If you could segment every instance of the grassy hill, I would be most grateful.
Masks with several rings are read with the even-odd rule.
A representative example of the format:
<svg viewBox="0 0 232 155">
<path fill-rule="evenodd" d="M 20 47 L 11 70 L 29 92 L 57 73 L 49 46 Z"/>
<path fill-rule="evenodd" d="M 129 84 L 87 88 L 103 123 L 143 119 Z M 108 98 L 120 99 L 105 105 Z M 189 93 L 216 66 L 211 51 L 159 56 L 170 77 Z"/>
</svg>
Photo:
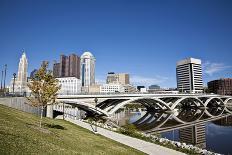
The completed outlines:
<svg viewBox="0 0 232 155">
<path fill-rule="evenodd" d="M 69 154 L 67 155 L 76 154 L 105 154 L 109 155 L 128 154 L 143 154 L 143 153 L 134 149 L 106 138 L 99 135 L 96 135 L 91 132 L 87 130 L 72 124 L 66 121 L 60 120 L 54 120 L 47 118 L 44 119 L 45 126 L 42 131 L 38 126 L 38 122 L 39 118 L 37 116 L 23 112 L 7 107 L 0 105 L 0 155 L 9 154 Z"/>
</svg>

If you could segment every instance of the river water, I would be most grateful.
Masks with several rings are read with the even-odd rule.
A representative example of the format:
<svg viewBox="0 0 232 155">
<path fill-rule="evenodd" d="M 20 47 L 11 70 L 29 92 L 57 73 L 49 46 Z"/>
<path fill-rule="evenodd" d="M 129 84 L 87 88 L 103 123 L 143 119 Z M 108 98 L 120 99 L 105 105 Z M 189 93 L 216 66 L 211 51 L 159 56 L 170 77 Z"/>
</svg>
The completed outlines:
<svg viewBox="0 0 232 155">
<path fill-rule="evenodd" d="M 198 124 L 194 126 L 190 126 L 179 129 L 172 130 L 165 132 L 161 132 L 161 137 L 164 137 L 168 139 L 183 142 L 187 144 L 191 144 L 214 152 L 228 155 L 232 154 L 232 116 L 227 116 L 214 121 L 210 121 Z M 136 122 L 137 121 L 144 116 L 146 112 L 122 112 L 122 111 L 115 116 L 116 120 L 116 123 L 121 126 L 126 124 L 126 122 L 132 123 L 139 126 Z M 149 126 L 149 123 L 145 123 L 141 129 L 147 129 L 147 126 Z M 172 121 L 167 121 L 167 124 L 171 124 L 176 125 L 175 123 L 169 123 Z M 155 129 L 157 125 L 154 125 L 153 129 Z M 139 123 L 142 124 L 146 121 L 142 122 Z M 168 125 L 169 128 L 172 125 Z M 153 128 L 149 128 L 149 130 L 151 129 Z"/>
</svg>

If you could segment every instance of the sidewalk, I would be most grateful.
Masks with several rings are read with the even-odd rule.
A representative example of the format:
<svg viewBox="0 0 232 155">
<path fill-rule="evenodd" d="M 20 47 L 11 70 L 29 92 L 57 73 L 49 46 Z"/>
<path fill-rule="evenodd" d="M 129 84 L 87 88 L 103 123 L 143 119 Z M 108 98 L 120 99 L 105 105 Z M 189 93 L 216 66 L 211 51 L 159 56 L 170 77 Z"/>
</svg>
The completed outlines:
<svg viewBox="0 0 232 155">
<path fill-rule="evenodd" d="M 141 151 L 147 154 L 154 155 L 184 155 L 184 153 L 183 153 L 158 145 L 138 139 L 121 134 L 111 131 L 98 127 L 97 126 L 97 130 L 98 134 L 111 139 L 120 143 L 124 144 L 133 148 Z M 65 120 L 87 129 L 91 131 L 93 131 L 92 126 L 91 128 L 90 124 L 78 120 L 74 120 L 69 118 L 65 118 Z"/>
</svg>

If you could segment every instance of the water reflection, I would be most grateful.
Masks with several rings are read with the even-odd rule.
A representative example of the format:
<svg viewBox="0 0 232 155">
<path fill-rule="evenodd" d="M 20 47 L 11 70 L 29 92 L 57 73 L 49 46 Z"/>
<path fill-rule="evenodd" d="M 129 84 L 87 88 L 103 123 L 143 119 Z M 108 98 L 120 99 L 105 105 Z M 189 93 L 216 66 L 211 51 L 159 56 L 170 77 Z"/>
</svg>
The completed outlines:
<svg viewBox="0 0 232 155">
<path fill-rule="evenodd" d="M 158 132 L 170 131 L 174 129 L 178 129 L 204 123 L 210 121 L 218 119 L 227 116 L 232 115 L 229 113 L 224 111 L 224 107 L 210 107 L 210 109 L 201 108 L 197 107 L 182 107 L 173 111 L 165 111 L 153 109 L 144 110 L 140 109 L 132 109 L 134 110 L 128 109 L 120 109 L 120 111 L 115 113 L 114 118 L 115 122 L 120 126 L 124 125 L 128 121 L 133 124 L 140 130 L 147 133 Z"/>
<path fill-rule="evenodd" d="M 199 147 L 204 149 L 205 147 L 206 149 L 206 137 L 205 124 L 200 124 L 190 127 L 184 128 L 179 130 L 179 141 L 189 144 L 191 144 Z"/>
<path fill-rule="evenodd" d="M 185 143 L 194 145 L 204 149 L 210 150 L 219 153 L 228 154 L 232 154 L 232 148 L 230 145 L 232 137 L 232 116 L 224 111 L 224 107 L 211 107 L 211 109 L 200 109 L 195 107 L 187 108 L 181 108 L 183 109 L 178 109 L 173 113 L 165 111 L 143 110 L 135 109 L 131 110 L 125 109 L 115 114 L 115 120 L 117 120 L 117 124 L 121 126 L 129 122 L 133 124 L 140 130 L 146 132 L 160 132 L 162 137 L 165 137 L 171 140 L 180 141 Z M 208 113 L 213 116 L 211 117 L 207 114 Z M 215 120 L 211 118 L 217 118 Z"/>
</svg>

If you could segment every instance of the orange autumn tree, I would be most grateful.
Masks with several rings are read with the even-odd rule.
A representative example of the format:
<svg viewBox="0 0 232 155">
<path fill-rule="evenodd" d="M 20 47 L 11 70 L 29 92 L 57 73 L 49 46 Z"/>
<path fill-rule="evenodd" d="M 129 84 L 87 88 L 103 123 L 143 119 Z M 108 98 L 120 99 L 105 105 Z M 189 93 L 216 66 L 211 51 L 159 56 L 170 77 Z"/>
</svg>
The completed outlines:
<svg viewBox="0 0 232 155">
<path fill-rule="evenodd" d="M 57 79 L 53 77 L 52 72 L 47 69 L 48 67 L 48 63 L 43 63 L 32 79 L 29 83 L 28 86 L 31 91 L 31 96 L 27 98 L 30 102 L 28 103 L 33 106 L 40 107 L 41 109 L 40 120 L 39 124 L 40 128 L 42 125 L 42 121 L 44 109 L 48 106 L 46 105 L 50 105 L 54 104 L 58 94 L 56 93 L 59 91 L 60 87 Z"/>
</svg>

